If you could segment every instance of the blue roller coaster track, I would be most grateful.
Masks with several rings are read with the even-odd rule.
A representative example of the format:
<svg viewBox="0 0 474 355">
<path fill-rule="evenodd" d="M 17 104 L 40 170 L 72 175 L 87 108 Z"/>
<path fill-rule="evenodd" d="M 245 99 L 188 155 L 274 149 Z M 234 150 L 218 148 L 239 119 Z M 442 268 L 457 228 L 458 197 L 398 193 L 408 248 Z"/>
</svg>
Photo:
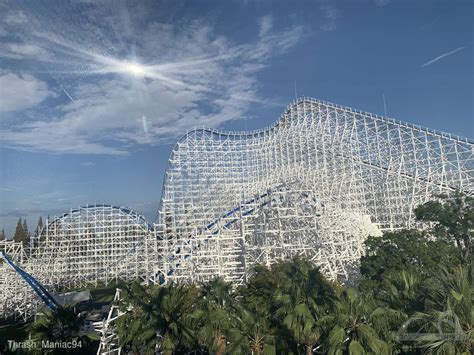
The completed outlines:
<svg viewBox="0 0 474 355">
<path fill-rule="evenodd" d="M 209 239 L 219 234 L 223 230 L 225 230 L 237 222 L 243 217 L 251 215 L 274 200 L 270 196 L 277 191 L 290 190 L 291 183 L 282 183 L 262 194 L 256 196 L 246 201 L 240 205 L 230 210 L 218 218 L 201 229 L 200 233 L 210 233 Z M 181 266 L 180 262 L 176 263 L 174 268 L 167 271 L 167 276 L 171 276 Z M 176 254 L 169 257 L 170 262 L 179 258 L 176 255 L 180 253 L 180 248 L 174 253 Z M 191 257 L 191 254 L 186 254 L 181 259 L 185 261 Z M 159 285 L 164 284 L 165 280 L 161 275 L 159 278 Z M 200 245 L 199 244 L 192 249 L 193 253 L 199 249 Z M 229 218 L 233 218 L 228 221 L 226 220 Z M 308 197 L 306 193 L 304 197 Z M 220 223 L 222 220 L 224 224 Z"/>
<path fill-rule="evenodd" d="M 149 232 L 154 229 L 152 225 L 146 221 L 144 217 L 136 212 L 135 210 L 125 207 L 121 207 L 108 204 L 92 204 L 90 205 L 82 206 L 65 213 L 60 216 L 55 218 L 42 228 L 39 235 L 43 235 L 48 228 L 53 228 L 51 227 L 66 218 L 82 211 L 86 211 L 89 209 L 99 208 L 101 207 L 110 208 L 119 211 L 125 215 L 127 215 L 132 219 L 137 219 L 141 223 L 145 224 Z"/>
<path fill-rule="evenodd" d="M 32 276 L 28 273 L 16 265 L 4 252 L 0 252 L 0 259 L 3 259 L 15 272 L 21 276 L 24 280 L 32 289 L 35 293 L 46 305 L 49 308 L 54 312 L 61 308 L 61 307 L 57 302 L 53 296 L 47 291 L 43 285 Z"/>
</svg>

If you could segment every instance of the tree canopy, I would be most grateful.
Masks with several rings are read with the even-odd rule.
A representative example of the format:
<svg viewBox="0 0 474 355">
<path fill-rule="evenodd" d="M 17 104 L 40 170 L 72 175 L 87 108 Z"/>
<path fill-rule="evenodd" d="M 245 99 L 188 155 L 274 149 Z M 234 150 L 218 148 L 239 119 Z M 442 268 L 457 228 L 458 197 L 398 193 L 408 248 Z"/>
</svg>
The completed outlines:
<svg viewBox="0 0 474 355">
<path fill-rule="evenodd" d="M 19 218 L 15 231 L 14 236 L 13 238 L 15 242 L 22 242 L 26 246 L 29 242 L 29 236 L 26 221 L 25 219 L 23 222 L 21 218 Z"/>
<path fill-rule="evenodd" d="M 450 195 L 443 194 L 437 196 L 438 200 L 431 201 L 419 206 L 415 210 L 415 215 L 419 221 L 429 222 L 434 225 L 429 229 L 430 235 L 438 240 L 442 240 L 453 244 L 460 250 L 465 261 L 472 257 L 473 250 L 474 246 L 473 242 L 474 232 L 474 198 L 457 191 Z"/>
</svg>

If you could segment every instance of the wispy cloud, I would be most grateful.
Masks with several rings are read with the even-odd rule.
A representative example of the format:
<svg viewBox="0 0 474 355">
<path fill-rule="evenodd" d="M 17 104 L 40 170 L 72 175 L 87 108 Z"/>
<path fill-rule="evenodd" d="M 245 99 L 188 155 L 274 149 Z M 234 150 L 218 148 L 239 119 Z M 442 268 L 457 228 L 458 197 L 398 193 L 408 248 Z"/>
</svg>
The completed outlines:
<svg viewBox="0 0 474 355">
<path fill-rule="evenodd" d="M 10 25 L 20 25 L 28 22 L 28 18 L 22 10 L 13 10 L 15 11 L 10 11 L 7 15 L 4 20 L 4 22 Z"/>
<path fill-rule="evenodd" d="M 16 25 L 18 43 L 4 43 L 0 55 L 20 64 L 36 54 L 40 63 L 33 68 L 45 68 L 44 72 L 21 74 L 13 70 L 3 73 L 3 80 L 17 82 L 15 91 L 7 82 L 1 87 L 7 89 L 5 106 L 11 111 L 31 108 L 41 102 L 46 102 L 42 116 L 36 110 L 29 120 L 20 119 L 25 112 L 18 112 L 16 124 L 0 125 L 0 138 L 5 145 L 19 150 L 90 154 L 127 154 L 136 147 L 147 144 L 153 145 L 168 141 L 196 126 L 219 126 L 228 121 L 245 117 L 254 104 L 272 104 L 269 100 L 260 96 L 257 75 L 266 66 L 271 58 L 286 52 L 304 38 L 303 28 L 298 25 L 274 28 L 272 16 L 265 16 L 255 23 L 255 36 L 246 42 L 235 42 L 233 38 L 220 35 L 208 21 L 201 19 L 183 20 L 179 23 L 174 22 L 144 21 L 140 11 L 123 10 L 116 14 L 97 6 L 89 14 L 88 28 L 96 26 L 100 31 L 83 30 L 73 23 L 49 27 L 45 19 L 33 18 L 33 14 L 17 13 L 8 15 L 10 30 Z M 115 72 L 110 68 L 126 60 L 138 61 L 147 68 L 147 74 L 141 77 Z M 27 101 L 17 101 L 22 87 L 30 89 Z M 26 16 L 28 23 L 22 22 Z"/>
<path fill-rule="evenodd" d="M 456 49 L 445 53 L 438 56 L 421 65 L 422 68 L 426 67 L 444 58 L 462 50 L 466 48 L 465 46 L 457 48 Z"/>
<path fill-rule="evenodd" d="M 261 37 L 266 35 L 270 32 L 273 27 L 273 19 L 271 15 L 267 15 L 263 17 L 262 17 L 259 22 L 260 27 L 259 36 Z"/>
<path fill-rule="evenodd" d="M 320 0 L 320 9 L 322 13 L 324 22 L 320 27 L 323 31 L 334 31 L 337 27 L 337 20 L 342 17 L 341 11 L 336 7 L 332 1 L 326 0 Z"/>
<path fill-rule="evenodd" d="M 33 44 L 17 43 L 0 43 L 0 57 L 15 59 L 20 59 L 33 58 L 36 60 L 44 59 L 48 58 L 48 53 L 42 48 L 38 46 Z"/>
</svg>

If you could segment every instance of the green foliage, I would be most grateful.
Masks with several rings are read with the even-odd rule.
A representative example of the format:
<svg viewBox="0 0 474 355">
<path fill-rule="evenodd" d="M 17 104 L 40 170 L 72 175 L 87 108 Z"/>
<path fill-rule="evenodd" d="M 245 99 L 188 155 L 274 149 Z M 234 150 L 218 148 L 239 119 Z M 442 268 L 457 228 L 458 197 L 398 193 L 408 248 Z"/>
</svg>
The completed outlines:
<svg viewBox="0 0 474 355">
<path fill-rule="evenodd" d="M 379 332 L 394 351 L 407 351 L 431 354 L 443 354 L 474 353 L 474 333 L 473 329 L 474 319 L 472 272 L 472 234 L 474 219 L 472 198 L 457 192 L 450 196 L 440 195 L 437 201 L 428 202 L 415 209 L 417 219 L 430 225 L 426 231 L 409 230 L 387 233 L 381 238 L 369 238 L 366 243 L 367 253 L 361 260 L 361 279 L 359 285 L 361 291 L 374 295 L 378 307 L 374 323 Z M 402 337 L 407 334 L 408 340 Z"/>
<path fill-rule="evenodd" d="M 360 268 L 361 276 L 359 287 L 363 292 L 378 292 L 384 289 L 390 288 L 391 277 L 403 271 L 407 271 L 417 275 L 419 277 L 427 277 L 439 273 L 442 268 L 461 263 L 462 257 L 458 249 L 447 241 L 439 240 L 431 240 L 426 237 L 423 232 L 415 230 L 402 230 L 395 232 L 387 232 L 381 238 L 369 237 L 365 243 L 366 247 L 366 255 L 361 258 Z"/>
<path fill-rule="evenodd" d="M 152 353 L 157 349 L 166 354 L 177 354 L 192 351 L 214 354 L 309 354 L 317 353 L 338 354 L 361 354 L 422 353 L 431 354 L 470 353 L 473 342 L 473 316 L 472 305 L 473 297 L 472 270 L 462 267 L 443 268 L 438 274 L 422 276 L 409 267 L 391 274 L 377 293 L 363 292 L 327 281 L 310 262 L 298 259 L 276 263 L 270 268 L 259 266 L 246 285 L 233 292 L 230 285 L 219 278 L 199 286 L 177 286 L 145 287 L 134 284 L 126 290 L 122 308 L 128 314 L 119 318 L 117 328 L 121 344 L 127 349 L 136 353 Z M 414 337 L 408 341 L 396 337 L 404 332 Z"/>
<path fill-rule="evenodd" d="M 234 330 L 236 319 L 236 303 L 231 291 L 231 285 L 218 278 L 202 286 L 201 291 L 201 298 L 197 308 L 193 315 L 193 319 L 195 320 L 196 334 L 199 344 L 210 351 L 211 353 L 220 354 L 226 353 L 228 343 L 230 335 Z"/>
<path fill-rule="evenodd" d="M 283 261 L 275 264 L 268 268 L 261 266 L 256 267 L 254 275 L 248 280 L 247 284 L 238 291 L 242 298 L 240 303 L 260 319 L 268 320 L 264 326 L 268 329 L 268 333 L 274 340 L 274 347 L 277 353 L 296 353 L 303 352 L 312 353 L 313 349 L 322 347 L 321 342 L 324 331 L 324 322 L 328 311 L 336 299 L 339 288 L 324 278 L 316 267 L 312 263 L 299 259 L 295 259 L 291 261 Z"/>
<path fill-rule="evenodd" d="M 474 353 L 474 311 L 473 307 L 474 287 L 471 266 L 458 266 L 450 271 L 446 270 L 437 275 L 425 280 L 419 293 L 424 296 L 424 304 L 419 311 L 413 312 L 399 329 L 398 336 L 406 334 L 410 335 L 409 341 L 400 341 L 398 345 L 402 342 L 404 348 L 417 349 L 428 354 L 469 354 Z"/>
<path fill-rule="evenodd" d="M 198 285 L 145 286 L 135 283 L 125 286 L 120 308 L 125 314 L 116 320 L 116 330 L 124 353 L 155 354 L 181 354 L 191 352 L 215 354 L 388 354 L 397 353 L 420 354 L 474 354 L 474 293 L 472 253 L 472 199 L 456 192 L 452 197 L 441 196 L 438 201 L 427 203 L 416 209 L 416 216 L 423 222 L 429 222 L 432 228 L 427 231 L 408 230 L 386 233 L 381 237 L 367 239 L 366 254 L 361 260 L 361 276 L 357 289 L 342 286 L 333 281 L 328 281 L 312 263 L 299 258 L 275 263 L 271 267 L 257 266 L 246 284 L 236 289 L 220 278 Z M 56 314 L 46 313 L 31 328 L 32 339 L 77 339 L 82 317 L 67 308 Z"/>
<path fill-rule="evenodd" d="M 330 354 L 347 353 L 352 354 L 363 354 L 367 353 L 378 354 L 390 354 L 390 347 L 380 336 L 374 324 L 374 318 L 380 316 L 377 312 L 376 304 L 370 295 L 362 295 L 356 289 L 350 288 L 346 288 L 336 302 L 334 309 L 328 317 L 328 326 L 330 330 L 326 343 L 327 352 Z"/>
<path fill-rule="evenodd" d="M 275 309 L 269 301 L 273 299 L 275 291 L 283 287 L 286 280 L 286 278 L 282 276 L 289 273 L 289 262 L 280 262 L 273 264 L 270 269 L 261 265 L 257 265 L 254 270 L 253 276 L 249 278 L 245 286 L 241 287 L 237 292 L 242 297 L 244 305 L 252 312 L 262 318 L 269 318 Z"/>
<path fill-rule="evenodd" d="M 31 340 L 38 345 L 30 351 L 40 354 L 70 354 L 86 353 L 91 350 L 90 345 L 96 340 L 96 337 L 81 335 L 81 329 L 84 323 L 84 315 L 78 314 L 72 306 L 67 306 L 59 309 L 55 312 L 47 311 L 42 315 L 30 326 L 29 331 L 31 335 Z M 49 343 L 58 343 L 81 344 L 72 349 L 57 347 L 46 347 L 42 344 Z"/>
<path fill-rule="evenodd" d="M 27 245 L 29 241 L 29 237 L 26 223 L 26 219 L 23 223 L 21 218 L 20 218 L 17 224 L 14 236 L 13 238 L 15 242 L 21 242 L 25 245 Z"/>
<path fill-rule="evenodd" d="M 282 282 L 281 286 L 276 290 L 273 296 L 273 301 L 275 310 L 274 316 L 280 327 L 283 325 L 292 337 L 293 341 L 301 346 L 303 346 L 307 353 L 312 353 L 314 348 L 318 345 L 320 345 L 325 323 L 327 310 L 328 311 L 335 299 L 335 293 L 331 288 L 330 284 L 326 281 L 317 268 L 307 261 L 295 259 L 292 262 L 284 264 L 283 270 L 278 275 Z"/>
<path fill-rule="evenodd" d="M 415 210 L 415 214 L 418 220 L 435 224 L 431 229 L 431 235 L 439 240 L 443 240 L 453 244 L 460 249 L 465 262 L 471 259 L 474 246 L 473 242 L 474 234 L 474 197 L 466 195 L 458 191 L 450 195 L 438 195 L 438 201 L 431 201 L 419 206 Z"/>
<path fill-rule="evenodd" d="M 261 355 L 259 354 L 271 355 L 276 354 L 275 339 L 271 326 L 270 319 L 259 317 L 255 314 L 244 307 L 237 307 L 235 315 L 235 324 L 229 331 L 229 340 L 228 353 L 235 354 L 252 354 Z"/>
<path fill-rule="evenodd" d="M 15 322 L 10 324 L 4 325 L 0 325 L 0 353 L 7 355 L 14 354 L 19 355 L 23 353 L 18 350 L 16 352 L 10 351 L 8 344 L 8 340 L 12 341 L 20 342 L 28 338 L 28 330 L 30 326 L 30 323 L 17 323 Z"/>
<path fill-rule="evenodd" d="M 474 233 L 474 198 L 458 192 L 449 195 L 438 195 L 438 201 L 430 201 L 415 208 L 415 215 L 420 222 L 429 222 L 432 227 L 426 231 L 410 230 L 404 230 L 386 233 L 380 238 L 369 237 L 366 242 L 366 255 L 362 257 L 360 269 L 362 277 L 359 288 L 364 291 L 377 291 L 388 288 L 392 277 L 405 270 L 415 273 L 418 277 L 425 278 L 439 274 L 445 268 L 450 268 L 456 265 L 468 263 L 472 258 L 472 240 Z"/>
<path fill-rule="evenodd" d="M 41 215 L 38 220 L 35 232 L 35 236 L 38 236 L 41 232 L 44 226 L 43 220 Z"/>
<path fill-rule="evenodd" d="M 135 352 L 150 354 L 154 354 L 155 350 L 159 349 L 165 354 L 171 354 L 188 349 L 192 349 L 196 346 L 191 326 L 189 314 L 193 311 L 194 305 L 198 291 L 196 287 L 183 285 L 177 286 L 154 287 L 146 288 L 138 283 L 134 283 L 125 290 L 121 307 L 123 311 L 128 311 L 125 315 L 119 318 L 117 322 L 117 331 L 121 345 Z"/>
</svg>

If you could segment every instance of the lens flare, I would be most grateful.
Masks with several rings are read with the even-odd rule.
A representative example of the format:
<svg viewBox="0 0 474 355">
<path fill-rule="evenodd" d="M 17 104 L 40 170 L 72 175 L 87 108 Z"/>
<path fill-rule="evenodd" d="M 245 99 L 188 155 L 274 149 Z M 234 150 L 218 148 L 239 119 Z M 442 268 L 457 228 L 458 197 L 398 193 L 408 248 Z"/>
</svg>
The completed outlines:
<svg viewBox="0 0 474 355">
<path fill-rule="evenodd" d="M 124 70 L 129 73 L 135 76 L 145 76 L 147 71 L 145 67 L 140 64 L 136 63 L 125 63 L 123 66 Z"/>
<path fill-rule="evenodd" d="M 114 60 L 114 63 L 106 71 L 114 72 L 118 72 L 138 77 L 143 77 L 151 75 L 147 67 L 137 62 L 133 62 L 123 61 Z"/>
</svg>

